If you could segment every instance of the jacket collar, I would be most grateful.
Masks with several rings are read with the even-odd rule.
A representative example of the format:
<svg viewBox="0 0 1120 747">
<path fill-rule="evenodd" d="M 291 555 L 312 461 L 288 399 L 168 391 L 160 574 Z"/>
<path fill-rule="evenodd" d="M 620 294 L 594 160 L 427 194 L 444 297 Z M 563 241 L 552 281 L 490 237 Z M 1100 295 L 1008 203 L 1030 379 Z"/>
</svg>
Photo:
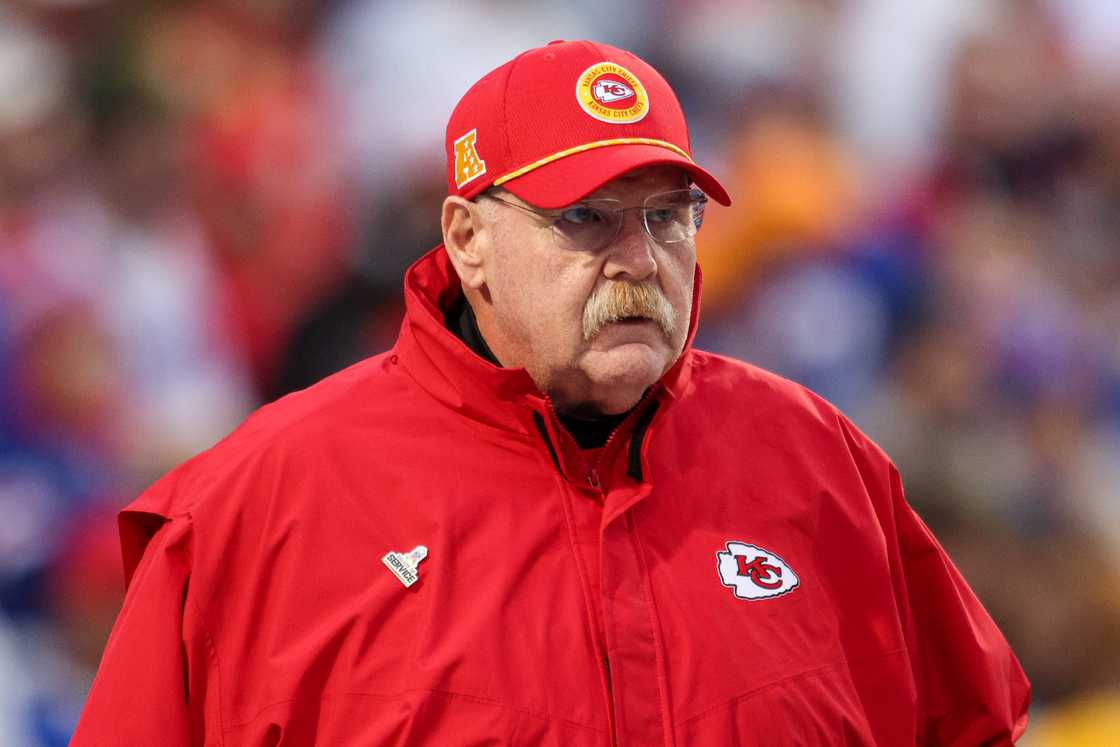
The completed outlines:
<svg viewBox="0 0 1120 747">
<path fill-rule="evenodd" d="M 442 243 L 408 268 L 404 280 L 405 316 L 400 336 L 394 351 L 417 383 L 438 401 L 465 416 L 496 428 L 530 433 L 534 431 L 532 411 L 552 421 L 555 417 L 549 400 L 536 386 L 525 369 L 500 368 L 478 356 L 445 326 L 445 313 L 462 293 L 460 282 Z M 691 348 L 698 321 L 701 276 L 697 266 L 689 333 L 683 354 L 646 396 L 645 401 L 664 396 L 675 398 L 684 392 L 690 380 Z"/>
</svg>

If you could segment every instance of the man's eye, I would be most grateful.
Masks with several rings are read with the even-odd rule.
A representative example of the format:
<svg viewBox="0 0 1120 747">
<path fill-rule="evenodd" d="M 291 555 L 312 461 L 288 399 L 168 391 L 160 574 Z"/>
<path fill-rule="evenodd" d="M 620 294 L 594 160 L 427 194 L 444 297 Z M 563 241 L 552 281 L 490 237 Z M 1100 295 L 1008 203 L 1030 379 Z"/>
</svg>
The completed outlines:
<svg viewBox="0 0 1120 747">
<path fill-rule="evenodd" d="M 600 210 L 584 205 L 577 205 L 563 211 L 560 215 L 560 219 L 567 223 L 581 225 L 585 224 L 603 222 L 606 218 Z"/>
<path fill-rule="evenodd" d="M 672 221 L 677 218 L 677 211 L 670 208 L 653 208 L 646 211 L 647 220 L 657 223 L 664 223 Z"/>
</svg>

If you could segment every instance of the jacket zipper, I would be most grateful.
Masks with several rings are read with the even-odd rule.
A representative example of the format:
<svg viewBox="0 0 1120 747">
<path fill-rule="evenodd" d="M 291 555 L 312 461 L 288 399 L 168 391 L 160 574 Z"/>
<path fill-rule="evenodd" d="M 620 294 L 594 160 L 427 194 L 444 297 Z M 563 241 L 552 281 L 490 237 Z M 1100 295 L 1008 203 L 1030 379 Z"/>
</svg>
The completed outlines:
<svg viewBox="0 0 1120 747">
<path fill-rule="evenodd" d="M 598 468 L 600 460 L 615 440 L 618 433 L 630 418 L 626 419 L 612 430 L 603 446 L 598 459 L 588 467 L 585 478 L 588 485 L 596 491 L 602 491 L 602 485 Z M 542 422 L 537 425 L 548 446 L 551 455 L 558 469 L 563 472 L 560 466 L 558 453 L 555 451 Z M 656 387 L 651 387 L 643 396 L 635 406 L 633 410 L 637 411 L 651 399 L 655 397 L 654 391 Z M 554 423 L 559 419 L 555 406 L 551 398 L 546 395 L 544 399 Z"/>
<path fill-rule="evenodd" d="M 617 733 L 618 729 L 614 707 L 613 696 L 613 685 L 610 667 L 609 658 L 605 656 L 603 658 L 603 664 L 605 676 L 609 715 L 609 722 L 611 725 L 611 730 L 610 734 L 612 747 L 618 744 Z"/>
</svg>

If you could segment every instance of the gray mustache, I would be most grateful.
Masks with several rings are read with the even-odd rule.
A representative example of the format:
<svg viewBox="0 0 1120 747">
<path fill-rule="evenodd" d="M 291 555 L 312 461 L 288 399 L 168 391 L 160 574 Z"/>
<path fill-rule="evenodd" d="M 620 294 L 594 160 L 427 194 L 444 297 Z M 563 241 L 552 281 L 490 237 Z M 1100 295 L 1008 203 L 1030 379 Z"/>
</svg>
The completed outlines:
<svg viewBox="0 0 1120 747">
<path fill-rule="evenodd" d="M 628 318 L 638 317 L 651 319 L 658 324 L 666 338 L 670 338 L 676 327 L 676 314 L 671 304 L 656 284 L 648 282 L 637 284 L 617 281 L 605 284 L 594 293 L 585 306 L 583 317 L 583 341 L 588 342 L 596 336 L 604 326 Z"/>
</svg>

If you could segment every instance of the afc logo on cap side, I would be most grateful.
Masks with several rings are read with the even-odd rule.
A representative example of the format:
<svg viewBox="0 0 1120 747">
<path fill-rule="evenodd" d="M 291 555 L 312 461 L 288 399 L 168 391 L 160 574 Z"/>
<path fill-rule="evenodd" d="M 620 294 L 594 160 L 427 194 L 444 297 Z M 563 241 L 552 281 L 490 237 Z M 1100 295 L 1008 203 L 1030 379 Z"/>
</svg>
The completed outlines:
<svg viewBox="0 0 1120 747">
<path fill-rule="evenodd" d="M 648 113 L 650 104 L 647 92 L 638 78 L 625 68 L 613 62 L 600 62 L 586 69 L 577 79 L 576 96 L 581 108 L 589 115 L 598 120 L 614 124 L 627 124 L 640 121 Z"/>
<path fill-rule="evenodd" d="M 725 551 L 717 551 L 717 570 L 723 585 L 733 590 L 736 599 L 757 600 L 780 596 L 791 592 L 799 586 L 799 578 L 790 566 L 778 556 L 764 549 L 748 543 L 727 541 Z"/>
<path fill-rule="evenodd" d="M 476 148 L 477 134 L 477 127 L 454 141 L 455 167 L 455 181 L 457 188 L 461 187 L 486 173 L 486 163 L 479 156 Z"/>
</svg>

